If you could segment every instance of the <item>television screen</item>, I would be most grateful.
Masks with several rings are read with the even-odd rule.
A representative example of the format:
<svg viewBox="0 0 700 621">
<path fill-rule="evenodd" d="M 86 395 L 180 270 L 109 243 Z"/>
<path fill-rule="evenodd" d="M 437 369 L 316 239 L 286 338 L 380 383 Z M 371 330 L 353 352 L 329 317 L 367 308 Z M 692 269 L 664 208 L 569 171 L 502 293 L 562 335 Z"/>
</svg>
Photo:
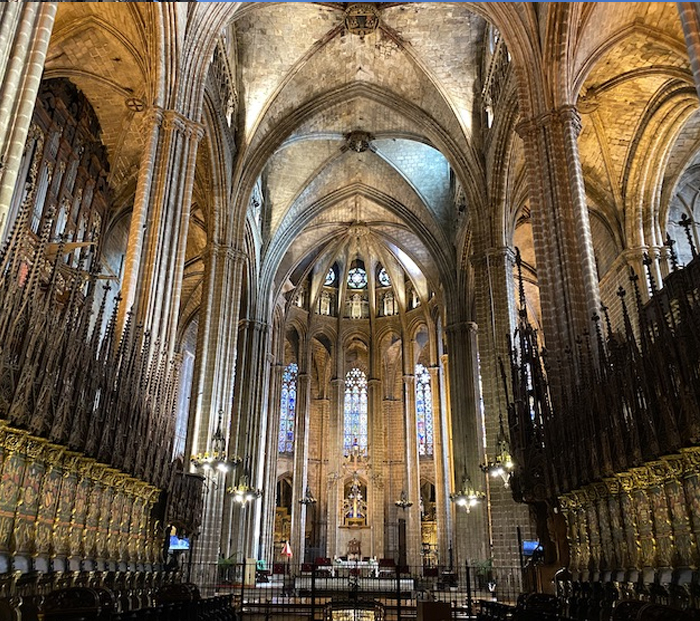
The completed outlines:
<svg viewBox="0 0 700 621">
<path fill-rule="evenodd" d="M 170 538 L 169 550 L 189 550 L 190 545 L 189 544 L 189 538 L 179 538 L 175 535 L 171 535 Z"/>
<path fill-rule="evenodd" d="M 541 547 L 538 541 L 525 540 L 522 542 L 523 552 L 524 556 L 531 556 L 534 552 L 540 550 L 541 552 Z"/>
</svg>

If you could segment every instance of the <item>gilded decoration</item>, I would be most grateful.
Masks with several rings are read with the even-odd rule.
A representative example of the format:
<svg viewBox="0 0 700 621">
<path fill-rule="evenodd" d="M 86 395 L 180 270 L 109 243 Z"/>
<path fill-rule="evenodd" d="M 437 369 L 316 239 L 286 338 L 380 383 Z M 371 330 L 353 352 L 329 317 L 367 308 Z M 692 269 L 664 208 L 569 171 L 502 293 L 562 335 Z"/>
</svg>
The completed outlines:
<svg viewBox="0 0 700 621">
<path fill-rule="evenodd" d="M 157 488 L 98 462 L 22 431 L 13 430 L 2 423 L 0 427 L 0 553 L 35 558 L 41 556 L 50 559 L 74 557 L 84 559 L 141 562 L 157 562 L 162 544 L 159 527 L 154 527 L 150 514 L 160 492 Z"/>
<path fill-rule="evenodd" d="M 694 447 L 612 476 L 559 497 L 559 505 L 566 520 L 570 547 L 570 566 L 573 571 L 627 571 L 645 568 L 664 569 L 696 569 L 699 563 L 698 538 L 700 528 L 700 448 Z"/>
</svg>

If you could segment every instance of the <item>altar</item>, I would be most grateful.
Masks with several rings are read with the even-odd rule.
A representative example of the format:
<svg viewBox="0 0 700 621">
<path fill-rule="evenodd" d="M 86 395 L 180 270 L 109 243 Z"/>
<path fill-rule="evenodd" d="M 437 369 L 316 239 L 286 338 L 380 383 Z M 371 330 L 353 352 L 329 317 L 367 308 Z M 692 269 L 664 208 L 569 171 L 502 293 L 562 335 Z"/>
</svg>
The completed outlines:
<svg viewBox="0 0 700 621">
<path fill-rule="evenodd" d="M 379 564 L 376 558 L 370 558 L 362 560 L 344 560 L 340 558 L 334 558 L 332 566 L 332 575 L 336 577 L 361 576 L 359 577 L 378 577 Z"/>
<path fill-rule="evenodd" d="M 402 593 L 408 594 L 413 592 L 415 588 L 414 579 L 410 578 L 393 579 L 389 578 L 366 578 L 360 577 L 355 580 L 337 577 L 319 578 L 312 579 L 312 576 L 305 575 L 294 578 L 294 587 L 298 593 L 307 594 L 314 590 L 318 593 L 348 592 L 356 590 L 363 594 L 380 593 L 394 593 L 398 590 Z"/>
</svg>

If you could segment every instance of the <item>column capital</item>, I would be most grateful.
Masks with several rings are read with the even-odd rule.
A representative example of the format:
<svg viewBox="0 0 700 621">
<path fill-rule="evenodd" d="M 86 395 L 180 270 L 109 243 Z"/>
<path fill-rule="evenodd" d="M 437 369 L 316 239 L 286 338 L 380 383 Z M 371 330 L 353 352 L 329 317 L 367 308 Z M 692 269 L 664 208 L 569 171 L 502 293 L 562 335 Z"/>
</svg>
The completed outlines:
<svg viewBox="0 0 700 621">
<path fill-rule="evenodd" d="M 248 257 L 246 253 L 230 244 L 221 243 L 211 240 L 207 246 L 207 249 L 210 255 L 214 257 L 220 257 L 225 256 L 228 260 L 236 262 L 237 261 L 246 261 Z"/>
<path fill-rule="evenodd" d="M 471 255 L 470 260 L 471 265 L 475 267 L 492 260 L 505 261 L 514 264 L 515 262 L 515 250 L 509 246 L 500 246 L 498 247 L 491 247 L 477 252 Z"/>
<path fill-rule="evenodd" d="M 550 127 L 555 124 L 571 124 L 574 130 L 574 134 L 577 138 L 582 128 L 580 113 L 576 107 L 577 106 L 568 104 L 549 111 L 544 112 L 522 121 L 516 125 L 515 129 L 517 134 L 523 139 L 532 138 L 536 131 L 545 127 Z"/>
<path fill-rule="evenodd" d="M 415 376 L 412 374 L 404 374 L 402 378 L 405 385 L 406 384 L 413 384 L 415 380 Z"/>
<path fill-rule="evenodd" d="M 239 322 L 239 326 L 245 329 L 252 329 L 258 331 L 264 331 L 268 329 L 268 324 L 264 322 L 258 320 L 252 319 L 241 319 Z"/>
<path fill-rule="evenodd" d="M 447 325 L 445 329 L 447 333 L 458 333 L 467 331 L 471 333 L 478 333 L 478 324 L 473 321 L 458 321 Z"/>
<path fill-rule="evenodd" d="M 632 261 L 639 261 L 643 260 L 644 254 L 650 252 L 650 247 L 645 245 L 641 245 L 643 246 L 638 246 L 624 249 L 621 253 L 624 259 L 628 264 Z"/>
<path fill-rule="evenodd" d="M 185 134 L 189 137 L 194 138 L 198 141 L 202 139 L 205 133 L 205 128 L 202 124 L 192 120 L 179 112 L 172 110 L 164 110 L 160 109 L 160 113 L 157 117 L 164 130 L 179 131 Z"/>
</svg>

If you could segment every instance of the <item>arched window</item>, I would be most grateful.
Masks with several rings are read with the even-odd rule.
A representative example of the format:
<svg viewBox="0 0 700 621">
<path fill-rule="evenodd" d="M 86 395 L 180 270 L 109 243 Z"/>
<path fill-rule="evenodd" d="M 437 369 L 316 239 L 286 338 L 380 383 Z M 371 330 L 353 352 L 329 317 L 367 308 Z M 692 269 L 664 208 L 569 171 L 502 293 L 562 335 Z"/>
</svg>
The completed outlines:
<svg viewBox="0 0 700 621">
<path fill-rule="evenodd" d="M 278 451 L 281 453 L 289 453 L 293 452 L 294 442 L 294 431 L 297 388 L 297 379 L 298 367 L 296 363 L 290 363 L 285 370 L 283 376 L 281 395 L 280 426 L 278 444 Z"/>
<path fill-rule="evenodd" d="M 426 367 L 420 363 L 416 365 L 415 376 L 417 434 L 419 455 L 424 456 L 428 456 L 433 454 L 433 426 L 432 395 L 430 379 L 430 375 Z"/>
<path fill-rule="evenodd" d="M 354 367 L 346 374 L 345 387 L 344 414 L 344 451 L 350 451 L 356 442 L 360 449 L 367 449 L 367 431 L 368 427 L 367 408 L 367 381 L 365 373 Z"/>
</svg>

